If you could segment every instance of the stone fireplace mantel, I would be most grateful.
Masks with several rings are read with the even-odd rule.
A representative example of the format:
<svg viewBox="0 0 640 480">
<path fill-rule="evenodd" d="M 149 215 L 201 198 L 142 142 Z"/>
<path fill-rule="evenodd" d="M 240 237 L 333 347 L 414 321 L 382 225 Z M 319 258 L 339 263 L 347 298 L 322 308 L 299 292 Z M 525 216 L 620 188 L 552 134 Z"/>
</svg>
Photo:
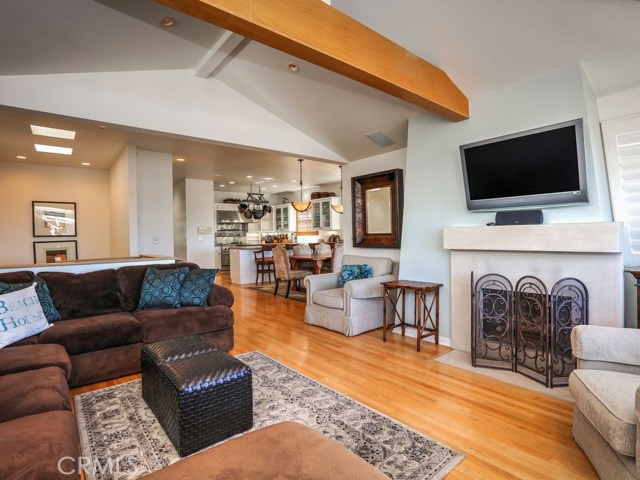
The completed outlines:
<svg viewBox="0 0 640 480">
<path fill-rule="evenodd" d="M 472 227 L 452 227 L 444 229 L 443 236 L 444 248 L 451 251 L 451 346 L 455 349 L 470 351 L 471 341 L 471 285 L 470 274 L 473 270 L 476 278 L 488 273 L 499 273 L 515 281 L 524 275 L 532 275 L 541 279 L 549 289 L 562 277 L 575 277 L 584 282 L 588 289 L 590 302 L 589 324 L 624 327 L 623 262 L 621 243 L 622 225 L 616 222 L 590 223 Z"/>
</svg>

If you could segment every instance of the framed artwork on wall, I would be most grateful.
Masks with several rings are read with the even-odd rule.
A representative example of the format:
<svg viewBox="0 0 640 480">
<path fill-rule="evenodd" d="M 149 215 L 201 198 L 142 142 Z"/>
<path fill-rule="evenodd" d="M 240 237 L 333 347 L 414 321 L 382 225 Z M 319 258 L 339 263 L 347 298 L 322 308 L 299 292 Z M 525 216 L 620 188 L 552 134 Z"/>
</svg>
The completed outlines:
<svg viewBox="0 0 640 480">
<path fill-rule="evenodd" d="M 76 202 L 60 202 L 32 201 L 33 228 L 33 237 L 72 237 L 77 236 L 76 209 Z"/>
<path fill-rule="evenodd" d="M 34 256 L 34 263 L 37 264 L 53 263 L 73 261 L 77 260 L 77 240 L 69 240 L 67 241 L 49 241 L 33 242 Z"/>
</svg>

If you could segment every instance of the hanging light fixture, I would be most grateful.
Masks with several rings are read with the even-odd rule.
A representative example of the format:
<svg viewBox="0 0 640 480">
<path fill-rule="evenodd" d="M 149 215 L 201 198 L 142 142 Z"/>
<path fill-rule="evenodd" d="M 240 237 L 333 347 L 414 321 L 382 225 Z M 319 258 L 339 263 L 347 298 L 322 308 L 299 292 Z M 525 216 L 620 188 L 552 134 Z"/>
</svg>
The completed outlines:
<svg viewBox="0 0 640 480">
<path fill-rule="evenodd" d="M 331 205 L 331 208 L 336 212 L 340 214 L 344 214 L 344 206 L 342 203 L 338 204 Z M 343 182 L 342 173 L 342 166 L 340 166 L 340 194 L 341 192 L 340 199 L 341 203 L 343 200 L 343 189 L 342 180 Z"/>
<path fill-rule="evenodd" d="M 305 212 L 311 208 L 311 201 L 303 202 L 303 192 L 302 169 L 302 165 L 303 159 L 298 159 L 300 166 L 300 182 L 299 180 L 300 188 L 300 202 L 291 202 L 292 207 L 298 212 L 302 213 Z"/>
</svg>

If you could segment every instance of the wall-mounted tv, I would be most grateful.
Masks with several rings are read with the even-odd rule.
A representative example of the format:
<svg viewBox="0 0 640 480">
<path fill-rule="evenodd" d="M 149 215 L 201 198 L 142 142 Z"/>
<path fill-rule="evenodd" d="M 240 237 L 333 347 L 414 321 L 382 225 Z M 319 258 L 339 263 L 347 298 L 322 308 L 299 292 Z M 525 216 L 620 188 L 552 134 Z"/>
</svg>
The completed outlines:
<svg viewBox="0 0 640 480">
<path fill-rule="evenodd" d="M 489 210 L 537 206 L 553 206 L 588 202 L 582 118 L 570 121 L 460 146 L 467 206 L 468 210 Z"/>
</svg>

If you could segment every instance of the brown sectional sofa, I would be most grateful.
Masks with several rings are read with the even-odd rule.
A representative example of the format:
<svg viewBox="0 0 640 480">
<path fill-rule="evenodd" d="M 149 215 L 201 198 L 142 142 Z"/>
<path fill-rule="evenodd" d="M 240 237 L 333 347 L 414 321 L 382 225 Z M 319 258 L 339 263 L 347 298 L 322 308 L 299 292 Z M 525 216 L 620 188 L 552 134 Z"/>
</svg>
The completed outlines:
<svg viewBox="0 0 640 480">
<path fill-rule="evenodd" d="M 50 328 L 13 345 L 56 344 L 62 345 L 70 356 L 72 366 L 69 385 L 73 387 L 140 372 L 140 352 L 143 345 L 163 339 L 191 334 L 198 334 L 210 340 L 219 348 L 227 351 L 233 349 L 233 294 L 227 288 L 214 284 L 209 295 L 207 307 L 187 307 L 163 309 L 136 310 L 145 273 L 147 268 L 168 269 L 184 266 L 193 269 L 200 267 L 191 263 L 130 266 L 78 274 L 58 272 L 42 272 L 37 275 L 46 281 L 55 306 L 62 318 Z M 34 274 L 28 271 L 0 274 L 0 282 L 11 283 L 25 283 L 34 279 Z"/>
<path fill-rule="evenodd" d="M 61 345 L 45 345 L 32 345 L 0 349 L 0 476 L 3 480 L 44 479 L 74 479 L 80 475 L 63 475 L 58 468 L 58 462 L 63 458 L 77 459 L 79 455 L 78 430 L 75 417 L 70 408 L 68 382 L 72 363 Z M 70 459 L 62 470 L 77 467 Z"/>
</svg>

